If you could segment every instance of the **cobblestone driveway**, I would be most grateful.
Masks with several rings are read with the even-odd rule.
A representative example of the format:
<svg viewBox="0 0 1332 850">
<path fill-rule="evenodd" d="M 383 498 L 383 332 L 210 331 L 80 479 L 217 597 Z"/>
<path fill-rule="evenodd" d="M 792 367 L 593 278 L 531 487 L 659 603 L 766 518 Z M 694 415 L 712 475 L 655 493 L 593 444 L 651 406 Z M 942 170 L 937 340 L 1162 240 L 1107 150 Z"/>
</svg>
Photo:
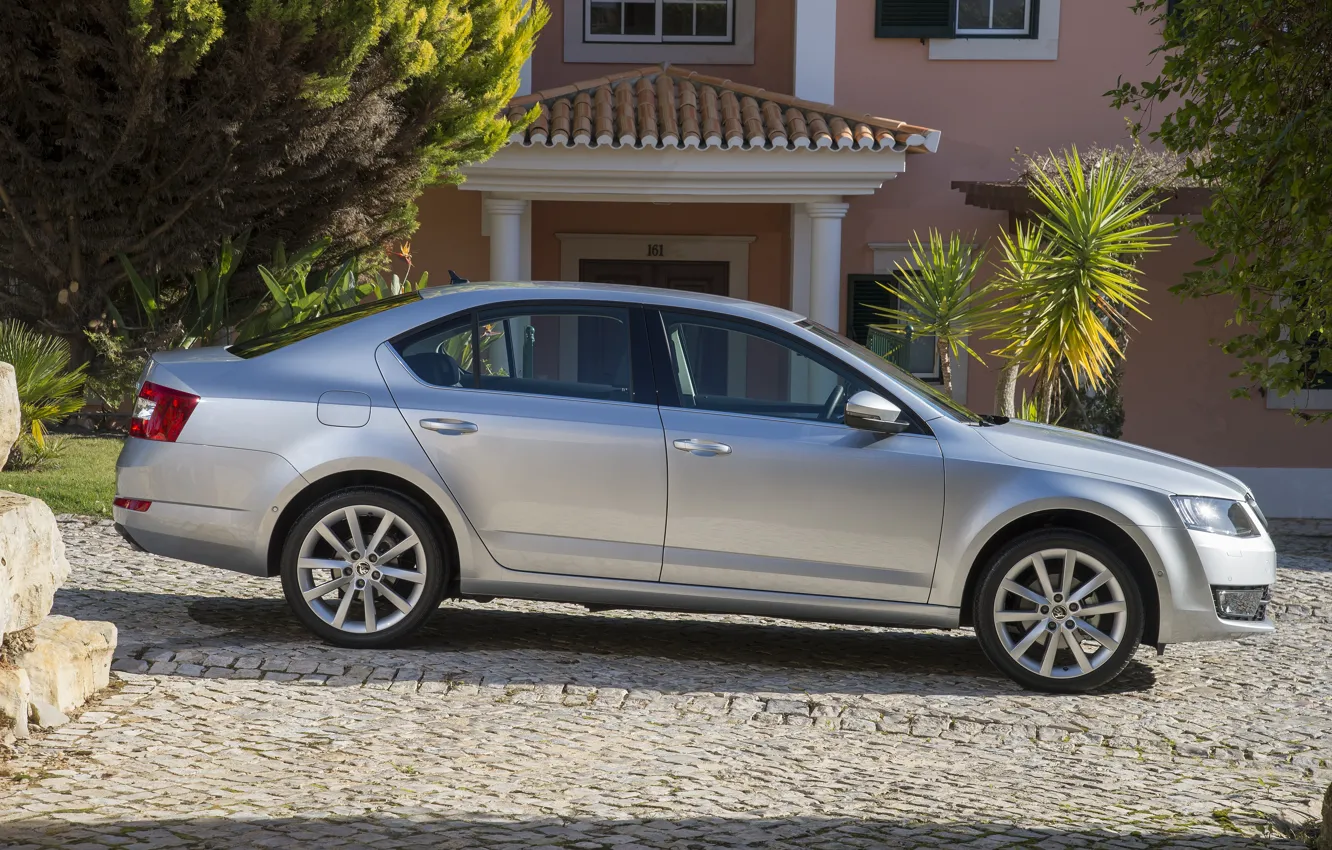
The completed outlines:
<svg viewBox="0 0 1332 850">
<path fill-rule="evenodd" d="M 992 672 L 969 634 L 804 626 L 758 618 L 590 613 L 575 607 L 520 602 L 450 605 L 411 650 L 357 652 L 315 644 L 286 611 L 279 585 L 130 552 L 105 524 L 65 523 L 74 575 L 57 599 L 56 612 L 117 622 L 122 631 L 116 666 L 124 686 L 71 724 L 25 746 L 11 764 L 0 815 L 0 846 L 67 847 L 709 847 L 1295 847 L 1272 824 L 1307 816 L 1329 778 L 1327 745 L 1332 724 L 1332 549 L 1313 537 L 1284 540 L 1277 598 L 1278 636 L 1229 644 L 1172 647 L 1163 659 L 1144 649 L 1113 693 L 1058 698 L 1025 693 Z"/>
</svg>

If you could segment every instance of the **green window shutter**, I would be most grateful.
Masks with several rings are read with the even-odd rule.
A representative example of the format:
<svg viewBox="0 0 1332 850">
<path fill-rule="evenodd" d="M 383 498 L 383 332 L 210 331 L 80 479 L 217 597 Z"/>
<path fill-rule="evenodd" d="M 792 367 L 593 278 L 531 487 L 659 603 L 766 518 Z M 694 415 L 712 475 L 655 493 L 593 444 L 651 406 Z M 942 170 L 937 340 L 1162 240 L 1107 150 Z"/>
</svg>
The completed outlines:
<svg viewBox="0 0 1332 850">
<path fill-rule="evenodd" d="M 950 38 L 954 36 L 956 0 L 876 0 L 876 38 Z"/>
<path fill-rule="evenodd" d="M 889 319 L 873 310 L 874 306 L 889 308 L 897 308 L 897 299 L 888 291 L 879 285 L 879 281 L 889 283 L 893 274 L 877 275 L 852 274 L 848 276 L 846 336 L 863 345 L 867 342 L 869 325 L 892 323 Z"/>
</svg>

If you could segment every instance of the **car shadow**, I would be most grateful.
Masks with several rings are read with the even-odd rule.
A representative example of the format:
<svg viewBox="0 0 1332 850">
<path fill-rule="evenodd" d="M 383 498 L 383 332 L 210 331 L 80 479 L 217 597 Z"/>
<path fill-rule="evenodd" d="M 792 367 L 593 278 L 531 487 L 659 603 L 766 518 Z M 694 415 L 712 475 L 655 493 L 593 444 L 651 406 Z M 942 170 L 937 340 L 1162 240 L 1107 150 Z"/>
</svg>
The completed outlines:
<svg viewBox="0 0 1332 850">
<path fill-rule="evenodd" d="M 443 818 L 422 813 L 410 818 L 384 815 L 360 817 L 314 816 L 260 817 L 252 813 L 235 819 L 215 817 L 108 820 L 84 816 L 75 822 L 41 814 L 0 825 L 0 845 L 32 847 L 65 847 L 76 841 L 102 847 L 101 837 L 136 846 L 204 847 L 213 850 L 278 846 L 305 847 L 328 843 L 349 847 L 427 846 L 442 848 L 565 846 L 625 846 L 679 850 L 744 847 L 801 848 L 1044 847 L 1207 848 L 1211 850 L 1298 849 L 1304 844 L 1275 834 L 1262 838 L 1232 833 L 1168 831 L 1141 831 L 1138 824 L 1122 833 L 1097 828 L 1075 829 L 961 821 L 941 823 L 876 818 L 803 815 L 784 817 L 668 817 L 637 818 L 547 817 L 519 820 L 493 816 Z"/>
<path fill-rule="evenodd" d="M 869 694 L 908 693 L 986 696 L 1019 690 L 989 664 L 970 630 L 932 631 L 799 624 L 788 620 L 631 612 L 590 612 L 578 606 L 544 605 L 538 610 L 518 611 L 475 603 L 447 604 L 410 641 L 390 650 L 351 650 L 322 644 L 297 621 L 281 598 L 243 598 L 81 590 L 63 594 L 57 611 L 85 618 L 117 619 L 113 612 L 131 610 L 137 614 L 121 624 L 121 645 L 143 657 L 152 650 L 204 650 L 237 656 L 302 657 L 331 665 L 438 669 L 456 677 L 529 684 L 575 684 L 600 688 L 644 688 L 677 693 L 696 691 Z M 1104 693 L 1150 690 L 1156 681 L 1151 667 L 1137 659 Z"/>
</svg>

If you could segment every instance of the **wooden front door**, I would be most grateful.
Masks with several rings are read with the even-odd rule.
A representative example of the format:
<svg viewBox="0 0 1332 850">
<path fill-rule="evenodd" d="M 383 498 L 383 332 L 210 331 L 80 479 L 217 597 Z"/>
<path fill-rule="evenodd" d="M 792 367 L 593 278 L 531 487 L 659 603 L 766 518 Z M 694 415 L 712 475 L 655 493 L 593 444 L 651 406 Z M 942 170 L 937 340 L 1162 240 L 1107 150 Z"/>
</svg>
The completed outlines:
<svg viewBox="0 0 1332 850">
<path fill-rule="evenodd" d="M 725 296 L 729 294 L 729 264 L 724 262 L 605 260 L 585 259 L 580 261 L 579 277 L 582 281 L 657 287 Z"/>
</svg>

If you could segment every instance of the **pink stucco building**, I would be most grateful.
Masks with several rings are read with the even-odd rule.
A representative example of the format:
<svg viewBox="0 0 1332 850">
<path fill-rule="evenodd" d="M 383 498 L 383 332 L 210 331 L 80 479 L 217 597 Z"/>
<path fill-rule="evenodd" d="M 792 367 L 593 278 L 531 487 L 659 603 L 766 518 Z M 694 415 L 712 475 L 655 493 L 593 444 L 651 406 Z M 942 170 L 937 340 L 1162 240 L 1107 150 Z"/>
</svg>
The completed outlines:
<svg viewBox="0 0 1332 850">
<path fill-rule="evenodd" d="M 554 13 L 529 64 L 515 110 L 542 104 L 542 118 L 489 162 L 470 168 L 463 186 L 431 189 L 419 200 L 421 227 L 413 242 L 416 264 L 441 281 L 451 268 L 469 279 L 591 279 L 711 291 L 783 306 L 849 332 L 864 280 L 893 271 L 912 235 L 932 227 L 990 238 L 1010 223 L 1007 212 L 969 205 L 954 181 L 1005 181 L 1014 175 L 1014 152 L 1127 142 L 1126 119 L 1104 96 L 1120 76 L 1137 80 L 1149 74 L 1160 28 L 1119 0 L 547 0 Z M 1290 400 L 1260 393 L 1245 401 L 1230 398 L 1235 362 L 1208 342 L 1224 335 L 1232 307 L 1222 300 L 1182 301 L 1167 290 L 1204 251 L 1185 232 L 1165 251 L 1142 262 L 1151 320 L 1139 323 L 1131 339 L 1124 383 L 1125 439 L 1228 469 L 1247 481 L 1273 516 L 1332 517 L 1332 425 L 1304 425 L 1289 414 Z M 980 412 L 993 409 L 994 372 L 971 360 L 955 370 L 955 393 Z M 1307 409 L 1332 409 L 1332 390 L 1310 390 L 1299 402 Z"/>
</svg>

